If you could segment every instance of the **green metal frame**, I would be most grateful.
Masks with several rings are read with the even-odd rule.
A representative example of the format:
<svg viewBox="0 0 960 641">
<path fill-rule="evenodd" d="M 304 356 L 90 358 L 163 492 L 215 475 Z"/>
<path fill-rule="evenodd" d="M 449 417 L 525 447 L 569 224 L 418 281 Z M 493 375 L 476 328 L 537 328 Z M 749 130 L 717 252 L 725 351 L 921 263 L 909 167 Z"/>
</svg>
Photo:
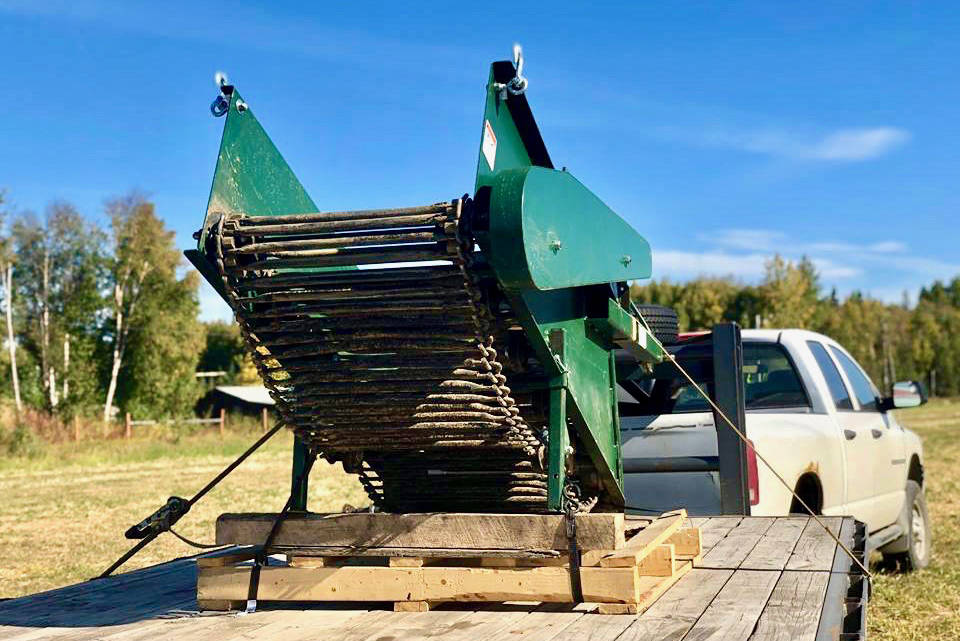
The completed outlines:
<svg viewBox="0 0 960 641">
<path fill-rule="evenodd" d="M 663 356 L 637 321 L 613 296 L 613 290 L 596 286 L 651 276 L 651 254 L 648 242 L 568 172 L 554 170 L 525 97 L 499 91 L 517 73 L 509 61 L 492 64 L 486 95 L 483 129 L 476 176 L 476 203 L 488 207 L 488 227 L 474 232 L 540 361 L 546 365 L 549 391 L 548 505 L 551 510 L 562 510 L 572 436 L 571 427 L 591 459 L 606 493 L 607 504 L 624 505 L 623 478 L 614 350 L 625 346 L 643 362 L 658 362 Z M 598 308 L 597 297 L 609 301 Z"/>
<path fill-rule="evenodd" d="M 487 225 L 474 225 L 475 236 L 547 373 L 540 385 L 549 398 L 548 456 L 548 505 L 550 510 L 562 510 L 573 446 L 581 445 L 589 457 L 605 491 L 605 504 L 623 505 L 623 476 L 616 388 L 617 366 L 613 351 L 622 347 L 634 354 L 640 368 L 662 360 L 663 355 L 634 316 L 620 305 L 610 285 L 650 276 L 651 256 L 647 241 L 569 173 L 554 169 L 525 97 L 498 89 L 517 74 L 511 62 L 495 62 L 492 66 L 486 96 L 483 131 L 477 168 L 474 223 L 486 216 Z M 318 209 L 238 92 L 231 85 L 221 89 L 229 105 L 203 229 L 196 250 L 185 252 L 205 277 L 225 296 L 220 279 L 204 254 L 208 230 L 222 214 L 240 212 L 252 216 L 305 213 Z M 307 462 L 307 447 L 297 439 L 294 445 L 292 479 L 297 479 Z M 294 501 L 293 509 L 306 510 L 307 488 L 305 483 Z"/>
<path fill-rule="evenodd" d="M 222 214 L 240 212 L 252 216 L 277 215 L 315 212 L 318 208 L 239 93 L 231 86 L 224 89 L 229 101 L 215 172 L 208 201 L 207 211 L 196 252 L 184 252 L 191 261 L 226 299 L 221 280 L 203 254 L 208 230 Z M 301 511 L 307 510 L 308 479 L 303 479 L 298 491 L 297 480 L 306 466 L 308 454 L 307 446 L 295 436 L 292 454 L 291 484 L 294 495 L 291 509 Z"/>
</svg>

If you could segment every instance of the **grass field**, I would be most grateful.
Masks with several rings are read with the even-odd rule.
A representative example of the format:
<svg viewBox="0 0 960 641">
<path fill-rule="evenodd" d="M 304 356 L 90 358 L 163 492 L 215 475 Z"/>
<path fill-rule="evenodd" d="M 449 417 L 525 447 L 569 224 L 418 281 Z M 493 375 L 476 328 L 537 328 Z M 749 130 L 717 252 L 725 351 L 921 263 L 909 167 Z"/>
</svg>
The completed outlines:
<svg viewBox="0 0 960 641">
<path fill-rule="evenodd" d="M 79 581 L 97 574 L 129 547 L 122 531 L 157 508 L 171 495 L 190 496 L 256 438 L 254 433 L 151 440 L 142 439 L 69 443 L 41 447 L 31 458 L 0 458 L 0 547 L 6 551 L 4 564 L 0 566 L 0 597 L 12 597 Z M 926 458 L 927 496 L 934 529 L 933 563 L 927 570 L 911 575 L 875 574 L 875 591 L 869 610 L 871 639 L 879 640 L 954 640 L 960 633 L 960 401 L 935 401 L 920 409 L 903 412 L 899 419 L 924 437 Z M 211 542 L 215 517 L 224 511 L 276 511 L 288 495 L 291 436 L 279 434 L 185 516 L 176 529 L 189 538 L 203 542 Z M 362 506 L 367 502 L 360 485 L 337 466 L 318 464 L 311 475 L 310 504 L 312 510 L 340 510 L 345 503 Z M 135 558 L 125 570 L 196 552 L 170 535 L 164 535 Z"/>
</svg>

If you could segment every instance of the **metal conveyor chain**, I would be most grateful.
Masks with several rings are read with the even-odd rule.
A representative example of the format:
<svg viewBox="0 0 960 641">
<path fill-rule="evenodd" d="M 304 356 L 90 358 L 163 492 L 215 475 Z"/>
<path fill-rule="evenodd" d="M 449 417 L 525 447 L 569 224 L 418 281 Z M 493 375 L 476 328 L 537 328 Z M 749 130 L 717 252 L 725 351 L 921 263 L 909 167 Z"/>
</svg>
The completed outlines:
<svg viewBox="0 0 960 641">
<path fill-rule="evenodd" d="M 212 234 L 218 266 L 248 349 L 285 422 L 330 461 L 342 461 L 346 470 L 357 473 L 372 501 L 389 511 L 546 511 L 547 478 L 542 466 L 542 440 L 524 418 L 511 392 L 494 344 L 491 313 L 471 273 L 473 240 L 462 233 L 461 216 L 466 200 L 404 209 L 250 217 L 232 214 L 222 215 Z"/>
</svg>

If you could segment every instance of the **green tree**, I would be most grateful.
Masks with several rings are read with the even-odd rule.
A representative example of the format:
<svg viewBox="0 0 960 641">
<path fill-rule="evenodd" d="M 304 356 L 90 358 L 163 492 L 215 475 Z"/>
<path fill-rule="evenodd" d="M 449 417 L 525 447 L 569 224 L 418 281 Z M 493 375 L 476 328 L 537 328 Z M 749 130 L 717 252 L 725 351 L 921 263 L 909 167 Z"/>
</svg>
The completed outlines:
<svg viewBox="0 0 960 641">
<path fill-rule="evenodd" d="M 22 215 L 13 223 L 12 234 L 15 253 L 16 292 L 23 311 L 24 327 L 21 336 L 24 347 L 40 365 L 39 381 L 45 397 L 44 404 L 47 408 L 71 412 L 76 408 L 91 404 L 96 394 L 96 373 L 89 358 L 95 347 L 98 334 L 98 313 L 102 305 L 101 291 L 103 283 L 102 232 L 86 220 L 70 203 L 58 201 L 49 206 L 42 221 L 30 213 Z"/>
<path fill-rule="evenodd" d="M 765 263 L 765 277 L 760 289 L 763 302 L 763 326 L 779 328 L 805 328 L 810 326 L 816 314 L 819 292 L 818 278 L 812 262 L 805 258 L 795 265 L 777 254 Z"/>
<path fill-rule="evenodd" d="M 174 241 L 174 235 L 157 216 L 154 205 L 137 192 L 108 201 L 106 211 L 110 219 L 113 248 L 108 264 L 108 282 L 112 300 L 104 330 L 104 341 L 109 347 L 107 382 L 103 414 L 108 421 L 114 402 L 125 410 L 144 415 L 182 415 L 190 412 L 199 392 L 194 375 L 204 341 L 203 329 L 197 318 L 199 306 L 197 296 L 199 281 L 196 272 L 190 271 L 180 278 L 181 255 Z"/>
<path fill-rule="evenodd" d="M 230 383 L 235 382 L 238 374 L 244 368 L 245 348 L 239 328 L 235 323 L 218 321 L 205 324 L 205 346 L 198 365 L 199 371 L 220 371 L 225 372 L 225 380 Z"/>
</svg>

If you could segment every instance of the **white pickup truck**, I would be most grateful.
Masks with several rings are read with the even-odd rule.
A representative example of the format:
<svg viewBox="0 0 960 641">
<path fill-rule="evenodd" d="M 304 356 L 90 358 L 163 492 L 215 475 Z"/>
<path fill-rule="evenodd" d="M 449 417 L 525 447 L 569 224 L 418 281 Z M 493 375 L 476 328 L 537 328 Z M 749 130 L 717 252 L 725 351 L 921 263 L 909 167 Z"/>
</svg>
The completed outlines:
<svg viewBox="0 0 960 641">
<path fill-rule="evenodd" d="M 896 383 L 891 397 L 882 397 L 861 367 L 842 346 L 826 336 L 804 330 L 742 330 L 745 388 L 746 434 L 759 453 L 784 477 L 811 508 L 825 515 L 851 515 L 866 523 L 871 547 L 881 550 L 888 565 L 905 571 L 922 567 L 929 563 L 931 534 L 924 495 L 924 468 L 920 437 L 899 424 L 889 409 L 921 405 L 926 399 L 922 386 L 914 382 Z M 682 506 L 692 514 L 720 514 L 720 487 L 716 468 L 718 449 L 713 413 L 692 387 L 679 380 L 658 379 L 642 394 L 621 392 L 621 423 L 627 504 L 660 512 Z M 748 449 L 747 461 L 752 515 L 782 515 L 803 511 L 787 489 Z"/>
</svg>

